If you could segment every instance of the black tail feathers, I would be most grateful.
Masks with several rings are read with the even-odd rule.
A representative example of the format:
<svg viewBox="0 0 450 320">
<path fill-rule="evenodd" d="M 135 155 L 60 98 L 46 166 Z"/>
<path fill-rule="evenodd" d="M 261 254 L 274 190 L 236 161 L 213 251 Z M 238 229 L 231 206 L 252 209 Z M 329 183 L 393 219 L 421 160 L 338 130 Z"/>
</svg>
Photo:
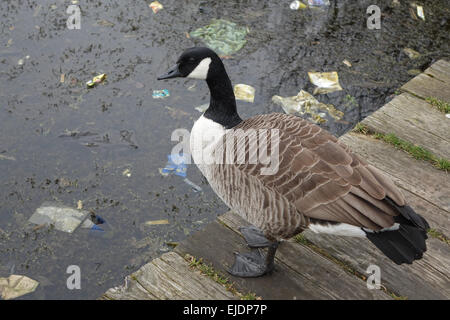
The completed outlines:
<svg viewBox="0 0 450 320">
<path fill-rule="evenodd" d="M 397 264 L 408 263 L 406 264 L 411 264 L 414 260 L 421 259 L 426 249 L 427 230 L 429 229 L 429 224 L 423 217 L 418 214 L 409 206 L 398 206 L 390 199 L 386 197 L 386 201 L 393 207 L 395 207 L 400 214 L 394 218 L 399 225 L 398 229 L 394 230 L 375 232 L 365 231 L 368 239 L 389 258 Z"/>
</svg>

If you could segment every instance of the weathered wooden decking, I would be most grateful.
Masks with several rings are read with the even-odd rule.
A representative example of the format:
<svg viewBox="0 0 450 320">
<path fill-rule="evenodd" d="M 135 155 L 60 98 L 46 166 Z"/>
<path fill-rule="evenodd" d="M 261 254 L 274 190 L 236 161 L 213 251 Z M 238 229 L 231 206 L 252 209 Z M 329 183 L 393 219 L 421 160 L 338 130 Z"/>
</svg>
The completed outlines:
<svg viewBox="0 0 450 320">
<path fill-rule="evenodd" d="M 248 250 L 237 228 L 248 224 L 234 213 L 228 212 L 177 246 L 173 251 L 153 260 L 125 279 L 125 284 L 108 290 L 101 298 L 106 299 L 239 299 L 248 292 L 264 299 L 390 299 L 394 298 L 423 299 L 450 299 L 450 246 L 448 240 L 450 233 L 449 213 L 450 209 L 450 180 L 447 172 L 438 169 L 428 162 L 419 160 L 372 135 L 350 132 L 340 138 L 357 153 L 391 177 L 404 193 L 410 205 L 428 220 L 433 230 L 427 242 L 428 250 L 422 259 L 410 265 L 396 265 L 387 258 L 367 240 L 316 234 L 305 231 L 302 238 L 281 243 L 276 256 L 276 269 L 271 275 L 260 278 L 246 279 L 232 277 L 224 270 L 234 262 L 233 252 Z M 424 100 L 431 96 L 450 103 L 450 63 L 441 59 L 401 88 L 401 94 L 362 122 L 370 131 L 386 134 L 392 133 L 402 139 L 427 149 L 437 156 L 446 159 L 450 159 L 450 119 Z M 367 267 L 372 264 L 380 266 L 382 290 L 368 290 L 365 280 Z M 208 269 L 209 275 L 201 272 L 186 259 L 186 254 L 202 260 L 204 264 L 211 265 L 214 270 Z M 227 286 L 223 285 L 224 279 L 211 276 L 216 271 L 233 283 L 233 290 L 227 290 Z"/>
</svg>

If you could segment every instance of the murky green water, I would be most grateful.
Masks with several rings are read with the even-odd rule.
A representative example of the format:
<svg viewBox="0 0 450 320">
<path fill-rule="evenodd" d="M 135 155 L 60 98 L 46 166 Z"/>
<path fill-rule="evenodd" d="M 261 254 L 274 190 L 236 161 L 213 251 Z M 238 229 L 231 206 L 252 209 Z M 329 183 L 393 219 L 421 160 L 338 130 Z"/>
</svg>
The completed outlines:
<svg viewBox="0 0 450 320">
<path fill-rule="evenodd" d="M 159 174 L 174 143 L 169 140 L 175 128 L 190 128 L 199 114 L 194 108 L 209 101 L 206 83 L 190 80 L 160 82 L 155 79 L 171 66 L 183 49 L 202 44 L 198 40 L 186 38 L 186 33 L 208 24 L 213 17 L 225 19 L 249 28 L 246 46 L 224 61 L 233 83 L 246 83 L 256 88 L 255 103 L 237 102 L 242 117 L 271 112 L 282 112 L 281 108 L 271 102 L 272 95 L 293 96 L 302 89 L 312 92 L 314 87 L 308 80 L 307 71 L 337 71 L 344 90 L 316 97 L 322 102 L 332 104 L 345 113 L 342 121 L 330 120 L 321 126 L 340 136 L 357 122 L 387 102 L 401 85 L 411 78 L 414 69 L 422 71 L 437 59 L 450 56 L 450 5 L 447 0 L 419 2 L 424 8 L 426 21 L 414 19 L 410 12 L 410 1 L 400 1 L 402 5 L 394 6 L 391 1 L 377 1 L 383 14 L 381 30 L 367 30 L 365 9 L 374 1 L 331 1 L 330 8 L 296 11 L 289 10 L 289 1 L 199 1 L 161 0 L 165 8 L 155 15 L 148 6 L 149 1 L 78 1 L 82 12 L 81 30 L 68 30 L 66 10 L 71 1 L 3 0 L 0 5 L 0 277 L 13 273 L 26 275 L 40 282 L 39 289 L 21 299 L 39 299 L 96 298 L 109 287 L 120 284 L 123 278 L 149 260 L 170 249 L 164 242 L 181 240 L 227 209 L 211 191 L 194 165 L 188 166 L 188 178 L 203 187 L 203 192 L 196 193 L 177 176 L 164 177 Z M 74 208 L 81 199 L 84 209 L 92 210 L 106 220 L 111 230 L 107 237 L 97 237 L 82 229 L 70 234 L 45 227 L 37 230 L 26 222 L 36 209 L 46 200 L 58 201 Z M 82 275 L 81 290 L 67 290 L 66 267 L 79 264 Z M 107 73 L 106 83 L 88 90 L 84 83 L 99 73 Z M 152 90 L 169 89 L 170 98 L 152 99 Z M 411 59 L 402 51 L 406 46 L 422 54 L 418 59 Z M 168 225 L 144 226 L 147 220 L 169 219 Z M 353 64 L 351 68 L 342 63 L 345 58 Z M 128 177 L 122 173 L 127 169 L 132 174 Z"/>
</svg>

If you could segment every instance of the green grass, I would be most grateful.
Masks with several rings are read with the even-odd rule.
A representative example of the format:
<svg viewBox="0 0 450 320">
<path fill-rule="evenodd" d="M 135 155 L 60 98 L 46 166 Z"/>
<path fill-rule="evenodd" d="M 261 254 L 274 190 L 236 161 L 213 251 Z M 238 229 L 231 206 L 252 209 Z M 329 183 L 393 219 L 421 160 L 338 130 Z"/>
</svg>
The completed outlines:
<svg viewBox="0 0 450 320">
<path fill-rule="evenodd" d="M 450 103 L 445 102 L 439 99 L 433 97 L 429 97 L 425 99 L 427 100 L 426 101 L 435 107 L 441 112 L 446 113 L 450 113 Z"/>
<path fill-rule="evenodd" d="M 411 143 L 398 137 L 394 133 L 386 134 L 371 131 L 368 127 L 363 124 L 358 123 L 352 131 L 366 135 L 370 135 L 376 139 L 381 140 L 394 146 L 408 153 L 416 159 L 430 162 L 434 166 L 439 169 L 448 172 L 450 169 L 450 161 L 446 159 L 442 158 L 436 156 L 428 150 L 420 146 Z"/>
<path fill-rule="evenodd" d="M 186 253 L 185 258 L 189 263 L 189 266 L 198 270 L 203 274 L 207 276 L 216 282 L 222 285 L 229 291 L 233 294 L 237 296 L 242 300 L 261 300 L 261 297 L 256 296 L 255 294 L 250 292 L 245 294 L 240 293 L 234 286 L 234 284 L 229 281 L 229 279 L 223 276 L 219 273 L 210 265 L 204 263 L 202 258 L 198 259 Z"/>
<path fill-rule="evenodd" d="M 441 241 L 449 245 L 450 245 L 450 239 L 447 237 L 442 233 L 434 229 L 431 228 L 427 230 L 428 235 Z"/>
</svg>

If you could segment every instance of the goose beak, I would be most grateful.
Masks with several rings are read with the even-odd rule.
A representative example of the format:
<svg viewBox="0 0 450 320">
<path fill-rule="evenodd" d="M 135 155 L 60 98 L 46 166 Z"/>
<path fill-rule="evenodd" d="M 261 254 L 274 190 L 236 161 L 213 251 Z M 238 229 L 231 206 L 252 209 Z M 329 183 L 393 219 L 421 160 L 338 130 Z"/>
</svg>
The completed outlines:
<svg viewBox="0 0 450 320">
<path fill-rule="evenodd" d="M 169 79 L 178 77 L 182 77 L 182 75 L 179 70 L 179 65 L 177 64 L 171 68 L 167 73 L 158 77 L 157 80 Z"/>
</svg>

